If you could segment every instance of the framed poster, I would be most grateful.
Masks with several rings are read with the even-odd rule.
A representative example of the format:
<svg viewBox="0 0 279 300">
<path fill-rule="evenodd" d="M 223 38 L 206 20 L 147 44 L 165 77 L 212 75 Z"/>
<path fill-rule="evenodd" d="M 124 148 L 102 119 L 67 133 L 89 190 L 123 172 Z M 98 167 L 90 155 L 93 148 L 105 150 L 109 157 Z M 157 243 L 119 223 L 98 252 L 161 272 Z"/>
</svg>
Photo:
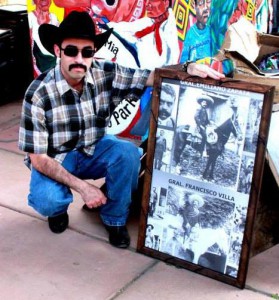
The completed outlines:
<svg viewBox="0 0 279 300">
<path fill-rule="evenodd" d="M 141 217 L 137 251 L 142 253 L 238 287 L 243 288 L 245 283 L 252 240 L 253 227 L 261 185 L 266 147 L 273 100 L 274 87 L 226 79 L 218 81 L 190 76 L 181 70 L 181 66 L 177 65 L 171 67 L 156 69 L 147 153 Z"/>
</svg>

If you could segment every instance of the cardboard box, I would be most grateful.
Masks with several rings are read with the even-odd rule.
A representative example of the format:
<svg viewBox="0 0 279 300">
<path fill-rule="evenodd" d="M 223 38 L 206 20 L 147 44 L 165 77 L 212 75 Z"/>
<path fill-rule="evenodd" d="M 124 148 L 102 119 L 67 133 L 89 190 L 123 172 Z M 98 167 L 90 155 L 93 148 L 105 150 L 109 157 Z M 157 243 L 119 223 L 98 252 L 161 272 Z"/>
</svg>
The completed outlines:
<svg viewBox="0 0 279 300">
<path fill-rule="evenodd" d="M 259 63 L 265 55 L 277 52 L 279 53 L 279 36 L 264 34 L 257 32 L 252 24 L 243 18 L 231 25 L 228 30 L 223 47 L 223 52 L 225 56 L 233 61 L 234 65 L 234 79 L 242 80 L 250 82 L 268 85 L 275 86 L 274 103 L 279 103 L 279 69 L 272 72 L 264 72 L 257 67 Z"/>
</svg>

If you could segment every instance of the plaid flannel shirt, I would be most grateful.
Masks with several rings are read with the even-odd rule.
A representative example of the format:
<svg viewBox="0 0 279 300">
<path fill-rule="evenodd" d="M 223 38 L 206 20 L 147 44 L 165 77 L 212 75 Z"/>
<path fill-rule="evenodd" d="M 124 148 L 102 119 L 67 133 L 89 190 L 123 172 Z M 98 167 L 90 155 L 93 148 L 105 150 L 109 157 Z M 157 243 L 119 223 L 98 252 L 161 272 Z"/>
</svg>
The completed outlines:
<svg viewBox="0 0 279 300">
<path fill-rule="evenodd" d="M 105 135 L 107 126 L 112 112 L 117 105 L 124 99 L 128 97 L 140 97 L 147 81 L 150 71 L 146 70 L 137 70 L 131 69 L 106 61 L 93 61 L 93 65 L 88 71 L 85 78 L 83 91 L 81 96 L 69 86 L 61 73 L 59 64 L 48 72 L 42 74 L 35 79 L 27 89 L 23 103 L 20 127 L 19 132 L 19 149 L 28 153 L 47 154 L 61 163 L 69 151 L 77 149 L 89 155 L 93 155 L 95 144 L 99 139 Z"/>
</svg>

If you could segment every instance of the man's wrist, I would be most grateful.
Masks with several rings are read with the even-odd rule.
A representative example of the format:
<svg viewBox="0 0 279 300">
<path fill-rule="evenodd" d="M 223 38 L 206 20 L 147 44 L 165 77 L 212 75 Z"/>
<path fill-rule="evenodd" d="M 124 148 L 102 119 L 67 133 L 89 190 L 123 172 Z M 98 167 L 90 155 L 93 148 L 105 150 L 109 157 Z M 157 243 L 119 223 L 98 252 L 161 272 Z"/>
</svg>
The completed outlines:
<svg viewBox="0 0 279 300">
<path fill-rule="evenodd" d="M 184 64 L 182 66 L 183 71 L 186 72 L 187 72 L 188 68 L 190 64 L 194 63 L 194 61 L 186 60 L 188 61 L 184 62 Z"/>
</svg>

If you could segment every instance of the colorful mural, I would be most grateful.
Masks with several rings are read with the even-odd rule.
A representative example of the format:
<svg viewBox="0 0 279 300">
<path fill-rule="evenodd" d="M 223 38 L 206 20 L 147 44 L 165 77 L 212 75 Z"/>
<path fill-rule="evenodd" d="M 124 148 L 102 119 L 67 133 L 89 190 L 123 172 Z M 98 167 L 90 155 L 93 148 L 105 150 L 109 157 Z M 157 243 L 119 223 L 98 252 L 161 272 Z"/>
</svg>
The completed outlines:
<svg viewBox="0 0 279 300">
<path fill-rule="evenodd" d="M 45 49 L 40 42 L 38 34 L 38 28 L 41 23 L 48 23 L 58 25 L 71 10 L 85 10 L 92 16 L 100 32 L 110 28 L 114 29 L 109 41 L 95 54 L 96 59 L 107 59 L 128 67 L 152 69 L 189 60 L 193 60 L 203 63 L 209 64 L 215 68 L 228 74 L 232 71 L 232 66 L 229 61 L 218 61 L 214 58 L 222 46 L 228 26 L 243 16 L 254 24 L 258 30 L 264 32 L 268 31 L 272 22 L 272 0 L 172 0 L 106 0 L 27 0 L 28 13 L 30 29 L 30 37 L 34 66 L 34 78 L 56 64 L 56 58 Z M 145 139 L 148 131 L 148 123 L 152 90 L 148 87 L 138 103 L 126 103 L 124 99 L 122 107 L 117 108 L 114 114 L 108 131 L 113 134 L 139 139 Z M 129 110 L 123 110 L 124 105 L 128 105 Z"/>
</svg>

